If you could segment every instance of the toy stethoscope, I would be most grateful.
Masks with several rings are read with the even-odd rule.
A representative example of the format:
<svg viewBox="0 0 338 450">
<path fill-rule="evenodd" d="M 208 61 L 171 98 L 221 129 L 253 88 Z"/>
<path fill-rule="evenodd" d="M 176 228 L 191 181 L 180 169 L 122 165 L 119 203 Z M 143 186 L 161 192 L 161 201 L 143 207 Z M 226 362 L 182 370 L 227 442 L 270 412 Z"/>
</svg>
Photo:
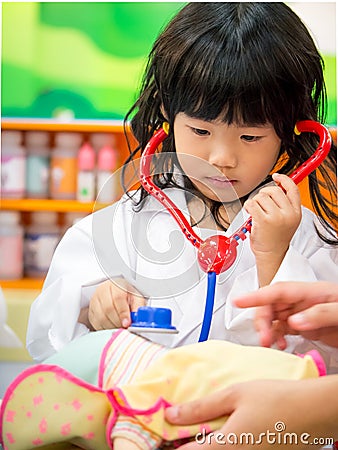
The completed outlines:
<svg viewBox="0 0 338 450">
<path fill-rule="evenodd" d="M 144 189 L 161 203 L 165 207 L 175 220 L 185 236 L 197 249 L 197 256 L 200 267 L 208 274 L 208 281 L 205 311 L 199 341 L 207 341 L 211 324 L 214 303 L 216 280 L 216 276 L 230 268 L 237 258 L 237 248 L 240 240 L 245 240 L 252 227 L 252 220 L 250 216 L 243 225 L 229 237 L 221 235 L 215 235 L 203 240 L 196 234 L 187 220 L 182 213 L 167 195 L 158 187 L 154 184 L 151 178 L 151 157 L 159 146 L 168 135 L 168 124 L 164 123 L 162 128 L 156 131 L 146 146 L 142 155 L 140 165 L 140 181 Z M 295 134 L 306 132 L 318 134 L 320 141 L 318 147 L 311 157 L 297 168 L 289 177 L 297 184 L 300 182 L 321 164 L 331 149 L 331 137 L 327 128 L 317 122 L 309 120 L 296 122 Z M 173 333 L 178 331 L 171 324 L 171 311 L 163 308 L 140 307 L 137 313 L 132 313 L 131 331 L 151 331 Z"/>
</svg>

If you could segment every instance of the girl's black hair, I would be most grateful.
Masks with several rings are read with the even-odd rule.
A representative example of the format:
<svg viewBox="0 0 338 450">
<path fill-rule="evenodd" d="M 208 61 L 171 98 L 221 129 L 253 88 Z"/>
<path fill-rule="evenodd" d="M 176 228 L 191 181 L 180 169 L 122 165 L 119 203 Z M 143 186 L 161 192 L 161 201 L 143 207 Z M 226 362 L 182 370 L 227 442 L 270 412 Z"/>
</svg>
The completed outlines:
<svg viewBox="0 0 338 450">
<path fill-rule="evenodd" d="M 130 122 L 132 131 L 139 144 L 126 161 L 131 162 L 137 154 L 142 152 L 150 138 L 166 119 L 172 131 L 176 114 L 183 112 L 190 116 L 204 120 L 213 120 L 221 116 L 226 124 L 234 123 L 255 125 L 271 123 L 282 142 L 278 167 L 279 173 L 290 174 L 292 170 L 310 157 L 318 143 L 317 137 L 311 133 L 294 134 L 294 128 L 297 121 L 306 119 L 324 122 L 325 116 L 326 93 L 323 72 L 323 61 L 307 29 L 298 16 L 286 4 L 271 2 L 205 3 L 195 2 L 186 5 L 171 21 L 157 39 L 150 53 L 139 97 L 126 116 L 125 125 Z M 309 192 L 314 209 L 330 236 L 325 237 L 318 233 L 326 243 L 338 244 L 332 223 L 338 224 L 338 217 L 334 210 L 337 203 L 336 170 L 336 149 L 333 144 L 325 163 L 309 175 Z M 154 182 L 161 188 L 178 187 L 173 176 L 173 169 L 177 162 L 173 133 L 162 144 L 162 152 L 166 152 L 167 158 L 161 158 L 161 176 L 154 176 Z M 220 227 L 219 209 L 222 203 L 212 202 L 211 212 Z M 141 208 L 142 200 L 149 194 L 142 188 L 138 204 Z M 192 183 L 187 180 L 183 188 L 194 192 Z M 323 195 L 324 186 L 329 194 Z"/>
</svg>

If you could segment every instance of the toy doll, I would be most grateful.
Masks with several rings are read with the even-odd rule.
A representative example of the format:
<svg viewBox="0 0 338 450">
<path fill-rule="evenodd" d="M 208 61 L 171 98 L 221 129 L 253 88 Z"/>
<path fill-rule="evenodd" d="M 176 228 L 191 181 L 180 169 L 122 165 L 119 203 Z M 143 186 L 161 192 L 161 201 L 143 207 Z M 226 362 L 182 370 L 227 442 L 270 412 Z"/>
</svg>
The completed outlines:
<svg viewBox="0 0 338 450">
<path fill-rule="evenodd" d="M 96 384 L 90 384 L 59 366 L 42 364 L 31 367 L 18 376 L 7 390 L 1 406 L 1 437 L 4 450 L 26 450 L 36 448 L 56 448 L 52 444 L 68 443 L 89 450 L 144 450 L 161 448 L 164 443 L 175 443 L 184 439 L 192 439 L 197 433 L 214 431 L 224 423 L 225 417 L 203 424 L 181 427 L 167 423 L 164 418 L 164 410 L 167 406 L 196 399 L 235 383 L 256 379 L 294 379 L 313 378 L 325 374 L 325 367 L 318 352 L 314 351 L 302 357 L 269 348 L 246 346 L 215 340 L 169 349 L 126 330 L 121 329 L 113 333 L 105 346 L 97 349 L 101 354 Z M 86 340 L 80 338 L 73 343 L 74 358 L 86 358 Z M 95 340 L 95 332 L 88 336 Z"/>
</svg>

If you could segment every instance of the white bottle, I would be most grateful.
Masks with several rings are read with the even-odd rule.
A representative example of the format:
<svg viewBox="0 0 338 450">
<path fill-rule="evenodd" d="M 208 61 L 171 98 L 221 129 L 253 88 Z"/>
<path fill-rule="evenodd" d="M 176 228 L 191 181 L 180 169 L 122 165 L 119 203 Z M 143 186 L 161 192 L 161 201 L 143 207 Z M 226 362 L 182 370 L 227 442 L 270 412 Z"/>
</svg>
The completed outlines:
<svg viewBox="0 0 338 450">
<path fill-rule="evenodd" d="M 28 197 L 33 198 L 47 198 L 49 194 L 49 171 L 50 159 L 49 138 L 49 134 L 46 132 L 33 131 L 31 132 L 27 132 L 25 141 L 27 152 L 26 177 L 26 192 Z"/>
<path fill-rule="evenodd" d="M 89 214 L 87 213 L 81 212 L 77 212 L 73 211 L 75 212 L 68 212 L 64 214 L 63 227 L 63 234 L 72 226 L 76 224 L 77 222 L 81 220 Z"/>
<path fill-rule="evenodd" d="M 110 203 L 114 202 L 117 198 L 118 178 L 114 172 L 117 168 L 118 164 L 117 159 L 117 151 L 112 146 L 106 145 L 100 149 L 98 154 L 97 173 L 97 201 L 104 203 Z"/>
<path fill-rule="evenodd" d="M 56 247 L 60 239 L 60 228 L 58 224 L 58 216 L 56 212 L 34 211 L 31 215 L 31 224 L 26 230 L 25 236 L 24 259 L 24 267 L 26 275 L 30 277 L 44 277 L 48 270 Z"/>
<path fill-rule="evenodd" d="M 109 146 L 113 147 L 115 144 L 115 137 L 113 133 L 91 133 L 90 136 L 90 143 L 96 153 L 98 153 L 101 148 L 105 146 Z"/>
<path fill-rule="evenodd" d="M 50 193 L 52 199 L 76 199 L 77 179 L 77 153 L 83 137 L 77 133 L 57 133 L 55 137 L 55 147 L 51 153 L 51 170 Z"/>
<path fill-rule="evenodd" d="M 22 198 L 25 196 L 26 182 L 26 153 L 24 148 L 21 144 L 22 140 L 22 133 L 19 131 L 2 131 L 1 158 L 1 197 L 6 198 Z"/>
<path fill-rule="evenodd" d="M 77 200 L 81 202 L 90 202 L 94 201 L 95 197 L 95 151 L 86 141 L 79 150 L 78 155 L 78 162 L 77 185 Z"/>
<path fill-rule="evenodd" d="M 20 224 L 20 213 L 16 211 L 2 211 L 0 213 L 0 279 L 18 279 L 23 277 L 23 240 L 24 232 L 23 228 Z"/>
</svg>

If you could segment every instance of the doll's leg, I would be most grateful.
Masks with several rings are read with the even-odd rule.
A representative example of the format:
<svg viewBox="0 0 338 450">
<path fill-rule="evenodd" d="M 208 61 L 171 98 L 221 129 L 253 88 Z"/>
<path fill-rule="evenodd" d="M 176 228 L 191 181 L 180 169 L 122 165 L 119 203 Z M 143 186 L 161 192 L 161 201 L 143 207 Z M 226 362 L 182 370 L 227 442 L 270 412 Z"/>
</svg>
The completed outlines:
<svg viewBox="0 0 338 450">
<path fill-rule="evenodd" d="M 160 345 L 151 342 L 141 337 L 124 330 L 114 336 L 110 346 L 106 351 L 102 364 L 104 368 L 102 376 L 102 389 L 108 390 L 117 386 L 122 387 L 131 383 L 148 367 L 162 355 L 167 352 L 167 349 Z M 135 419 L 132 415 L 125 415 L 120 412 L 115 423 L 110 433 L 111 438 L 114 443 L 114 450 L 116 446 L 115 441 L 120 442 L 124 437 L 127 442 L 132 442 L 137 449 L 146 450 L 157 449 L 159 445 L 162 441 L 162 437 L 152 432 L 147 428 L 143 427 L 139 420 Z M 128 448 L 121 446 L 122 450 Z"/>
<path fill-rule="evenodd" d="M 77 448 L 92 450 L 109 450 L 106 440 L 106 424 L 112 408 L 104 392 L 89 384 L 56 366 L 38 365 L 26 370 L 16 378 L 7 391 L 2 403 L 0 416 L 4 448 L 11 450 L 23 450 L 42 446 L 47 449 L 54 443 L 53 449 L 71 449 L 71 442 Z"/>
</svg>

